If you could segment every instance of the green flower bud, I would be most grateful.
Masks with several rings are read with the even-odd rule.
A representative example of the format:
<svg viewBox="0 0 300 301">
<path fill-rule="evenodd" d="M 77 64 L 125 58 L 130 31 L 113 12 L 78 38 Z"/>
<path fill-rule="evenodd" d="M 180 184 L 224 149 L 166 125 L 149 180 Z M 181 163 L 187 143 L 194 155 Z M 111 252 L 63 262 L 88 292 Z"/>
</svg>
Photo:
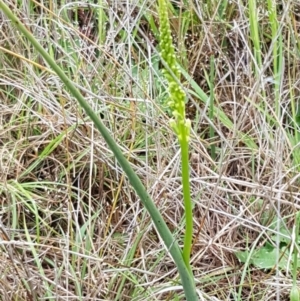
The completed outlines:
<svg viewBox="0 0 300 301">
<path fill-rule="evenodd" d="M 176 121 L 174 119 L 170 119 L 169 123 L 171 127 L 178 136 L 179 133 Z"/>
</svg>

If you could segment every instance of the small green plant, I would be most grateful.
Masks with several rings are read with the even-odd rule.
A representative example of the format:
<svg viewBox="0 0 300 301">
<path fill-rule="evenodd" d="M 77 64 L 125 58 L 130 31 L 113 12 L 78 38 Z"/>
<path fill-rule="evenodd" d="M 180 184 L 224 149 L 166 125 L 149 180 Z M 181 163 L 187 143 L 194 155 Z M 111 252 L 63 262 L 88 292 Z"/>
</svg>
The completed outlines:
<svg viewBox="0 0 300 301">
<path fill-rule="evenodd" d="M 295 225 L 294 230 L 289 230 L 282 226 L 279 231 L 281 233 L 270 236 L 273 243 L 267 242 L 262 246 L 258 248 L 254 249 L 250 251 L 237 252 L 235 253 L 238 259 L 243 263 L 247 264 L 251 264 L 257 268 L 262 269 L 272 269 L 277 266 L 281 269 L 286 269 L 289 265 L 289 261 L 292 267 L 293 285 L 290 294 L 290 301 L 300 301 L 300 292 L 298 288 L 296 283 L 297 275 L 297 270 L 300 266 L 300 261 L 298 257 L 299 234 L 300 222 L 300 212 L 297 212 L 295 219 Z M 279 234 L 280 236 L 280 242 L 279 259 L 275 243 L 277 240 Z M 293 249 L 294 257 L 290 259 L 287 250 L 290 245 Z M 295 239 L 290 238 L 289 239 L 290 233 L 293 233 L 292 237 Z M 272 224 L 277 224 L 276 219 Z"/>
<path fill-rule="evenodd" d="M 247 262 L 260 269 L 271 269 L 277 266 L 281 269 L 286 269 L 289 263 L 288 248 L 291 245 L 292 241 L 289 237 L 292 230 L 287 229 L 281 222 L 282 225 L 279 230 L 279 234 L 270 235 L 271 241 L 267 242 L 263 245 L 250 251 L 241 251 L 235 253 L 238 259 L 243 263 Z M 291 259 L 291 264 L 297 269 L 300 265 L 300 260 L 295 257 Z M 279 259 L 276 244 L 278 237 L 280 234 L 280 241 L 279 248 L 280 246 L 279 255 Z M 269 229 L 273 229 L 272 225 L 277 225 L 277 219 L 275 218 Z M 299 243 L 299 240 L 295 240 L 295 242 Z"/>
<path fill-rule="evenodd" d="M 183 257 L 186 265 L 190 270 L 190 256 L 192 241 L 193 222 L 192 209 L 192 204 L 190 194 L 189 163 L 188 153 L 190 133 L 191 123 L 189 119 L 186 119 L 185 112 L 185 105 L 186 95 L 179 82 L 180 78 L 180 70 L 177 63 L 175 53 L 168 16 L 167 2 L 164 0 L 159 0 L 160 34 L 160 41 L 161 55 L 166 67 L 164 70 L 164 75 L 168 81 L 169 89 L 169 97 L 168 106 L 170 107 L 173 117 L 170 121 L 171 126 L 178 138 L 181 150 L 182 172 L 183 193 L 185 210 L 185 225 L 186 223 L 183 253 Z"/>
</svg>

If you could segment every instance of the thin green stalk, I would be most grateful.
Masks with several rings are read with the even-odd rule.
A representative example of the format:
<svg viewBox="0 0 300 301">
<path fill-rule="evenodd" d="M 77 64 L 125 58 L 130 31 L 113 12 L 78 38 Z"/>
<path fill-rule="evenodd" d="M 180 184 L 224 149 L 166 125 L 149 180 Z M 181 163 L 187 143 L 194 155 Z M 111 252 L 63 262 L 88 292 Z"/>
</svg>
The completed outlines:
<svg viewBox="0 0 300 301">
<path fill-rule="evenodd" d="M 190 180 L 189 157 L 189 147 L 187 143 L 180 143 L 181 151 L 182 175 L 183 194 L 185 211 L 185 232 L 184 241 L 183 256 L 186 266 L 190 269 L 190 256 L 192 244 L 193 226 L 192 202 L 191 198 L 190 185 Z"/>
<path fill-rule="evenodd" d="M 104 7 L 104 1 L 102 0 L 98 0 L 98 5 L 99 7 L 97 12 L 98 16 L 98 32 L 99 42 L 98 42 L 101 46 L 105 41 L 105 34 L 106 36 L 105 27 L 105 22 L 107 18 L 106 19 L 105 11 L 103 7 Z"/>
<path fill-rule="evenodd" d="M 170 26 L 169 22 L 167 0 L 159 0 L 159 10 L 160 26 L 159 30 L 160 34 L 160 40 L 161 56 L 166 67 L 164 74 L 168 82 L 169 90 L 169 98 L 168 105 L 172 113 L 173 117 L 170 121 L 170 124 L 177 136 L 180 144 L 182 165 L 182 174 L 183 192 L 185 212 L 185 228 L 183 255 L 183 258 L 186 265 L 187 269 L 191 271 L 190 264 L 190 257 L 192 242 L 193 226 L 192 203 L 190 193 L 189 157 L 189 151 L 188 153 L 191 123 L 190 120 L 186 119 L 185 112 L 185 105 L 186 95 L 179 83 L 181 73 L 178 64 L 176 60 L 175 51 L 172 39 Z"/>
<path fill-rule="evenodd" d="M 275 107 L 276 117 L 280 120 L 280 101 L 281 97 L 280 92 L 280 88 L 282 76 L 284 74 L 283 69 L 283 47 L 282 36 L 281 31 L 279 27 L 276 9 L 277 9 L 275 0 L 268 0 L 268 12 L 269 20 L 271 28 L 271 33 L 273 49 L 273 67 L 275 103 Z"/>
<path fill-rule="evenodd" d="M 262 65 L 261 49 L 259 31 L 258 12 L 256 4 L 256 0 L 249 0 L 248 4 L 249 6 L 249 13 L 250 29 L 250 33 L 254 48 L 254 57 L 255 57 L 258 69 L 256 68 L 255 67 L 255 72 L 258 77 L 261 71 Z"/>
<path fill-rule="evenodd" d="M 112 150 L 115 156 L 136 192 L 149 213 L 153 222 L 154 223 L 159 234 L 162 238 L 165 244 L 176 264 L 179 272 L 187 301 L 194 301 L 198 300 L 193 276 L 192 276 L 183 259 L 182 252 L 173 236 L 155 205 L 138 176 L 136 174 L 107 129 L 89 104 L 85 100 L 80 92 L 62 70 L 45 50 L 37 41 L 33 36 L 3 1 L 0 1 L 0 8 L 4 13 L 24 36 L 29 40 L 32 45 L 41 55 L 49 65 L 56 73 L 90 118 L 105 140 L 110 149 Z"/>
<path fill-rule="evenodd" d="M 250 0 L 248 1 L 249 9 L 249 15 L 250 31 L 250 35 L 253 45 L 254 54 L 255 62 L 254 67 L 256 76 L 258 80 L 262 80 L 262 74 L 263 64 L 261 47 L 261 43 L 260 34 L 261 30 L 259 26 L 259 19 L 258 15 L 259 11 L 256 4 L 257 4 L 256 0 Z M 264 88 L 261 92 L 264 99 L 266 98 L 266 93 Z M 265 111 L 267 115 L 267 108 L 265 104 L 263 104 Z"/>
</svg>

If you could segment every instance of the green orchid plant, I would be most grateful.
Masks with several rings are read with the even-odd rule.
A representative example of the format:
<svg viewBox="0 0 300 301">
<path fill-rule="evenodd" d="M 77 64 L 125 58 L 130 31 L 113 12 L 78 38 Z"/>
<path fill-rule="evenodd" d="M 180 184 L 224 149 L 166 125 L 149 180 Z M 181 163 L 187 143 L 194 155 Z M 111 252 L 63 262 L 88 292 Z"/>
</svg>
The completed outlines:
<svg viewBox="0 0 300 301">
<path fill-rule="evenodd" d="M 169 89 L 170 99 L 169 104 L 172 110 L 173 118 L 170 123 L 178 137 L 181 149 L 182 163 L 182 172 L 185 208 L 186 212 L 186 231 L 183 252 L 167 226 L 161 214 L 139 178 L 122 152 L 109 131 L 104 125 L 92 108 L 84 98 L 82 94 L 49 54 L 34 37 L 28 29 L 24 26 L 20 20 L 2 0 L 0 0 L 0 9 L 9 19 L 39 53 L 64 84 L 65 88 L 68 89 L 95 125 L 112 151 L 141 201 L 147 210 L 155 226 L 167 249 L 171 255 L 178 269 L 185 295 L 186 300 L 191 301 L 197 301 L 198 299 L 193 275 L 189 264 L 192 238 L 192 230 L 193 226 L 192 217 L 192 209 L 190 197 L 189 176 L 188 147 L 190 128 L 190 121 L 185 119 L 185 94 L 178 82 L 180 77 L 180 73 L 176 63 L 174 47 L 173 47 L 168 20 L 167 5 L 165 1 L 159 0 L 159 9 L 161 21 L 161 39 L 162 57 L 166 64 L 166 69 L 164 72 L 169 84 Z"/>
<path fill-rule="evenodd" d="M 177 135 L 181 150 L 182 174 L 183 193 L 185 212 L 185 232 L 183 254 L 184 261 L 188 269 L 190 270 L 190 256 L 192 243 L 193 221 L 191 196 L 190 195 L 189 158 L 188 154 L 189 150 L 189 144 L 191 124 L 190 120 L 186 118 L 185 111 L 185 105 L 186 95 L 180 84 L 180 70 L 177 63 L 174 46 L 172 40 L 171 32 L 168 15 L 167 0 L 159 0 L 160 36 L 160 41 L 161 55 L 166 67 L 163 71 L 164 75 L 168 82 L 169 96 L 168 104 L 171 110 L 173 117 L 170 121 L 170 125 L 176 134 Z"/>
</svg>

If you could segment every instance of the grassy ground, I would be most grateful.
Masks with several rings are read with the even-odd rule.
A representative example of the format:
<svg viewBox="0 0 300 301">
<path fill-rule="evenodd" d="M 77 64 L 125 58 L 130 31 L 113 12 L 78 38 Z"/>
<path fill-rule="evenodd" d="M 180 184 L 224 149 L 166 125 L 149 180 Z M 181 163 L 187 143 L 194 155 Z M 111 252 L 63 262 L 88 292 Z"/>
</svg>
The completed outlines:
<svg viewBox="0 0 300 301">
<path fill-rule="evenodd" d="M 287 300 L 292 283 L 291 266 L 292 260 L 294 215 L 299 209 L 300 134 L 299 123 L 300 6 L 296 0 L 232 1 L 221 0 L 193 1 L 172 1 L 169 14 L 180 65 L 183 73 L 182 84 L 188 95 L 186 109 L 193 126 L 190 153 L 195 228 L 192 256 L 192 265 L 201 300 Z M 1 206 L 0 300 L 184 300 L 175 266 L 156 233 L 151 221 L 105 143 L 77 103 L 24 37 L 17 31 L 4 15 L 0 14 L 0 197 Z M 180 178 L 180 156 L 176 138 L 169 126 L 166 85 L 161 72 L 158 43 L 158 18 L 156 2 L 151 0 L 82 2 L 52 1 L 7 1 L 11 8 L 74 82 L 111 132 L 152 196 L 170 228 L 179 240 L 183 235 L 183 209 Z"/>
</svg>

